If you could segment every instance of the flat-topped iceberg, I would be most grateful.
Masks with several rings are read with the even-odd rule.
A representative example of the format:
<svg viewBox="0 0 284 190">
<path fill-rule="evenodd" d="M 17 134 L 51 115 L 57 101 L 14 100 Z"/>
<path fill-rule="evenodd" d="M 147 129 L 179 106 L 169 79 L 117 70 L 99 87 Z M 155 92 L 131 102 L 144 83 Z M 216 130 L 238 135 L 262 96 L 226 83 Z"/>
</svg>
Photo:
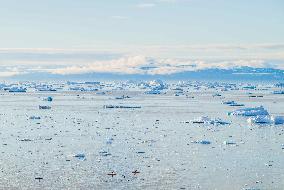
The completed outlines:
<svg viewBox="0 0 284 190">
<path fill-rule="evenodd" d="M 264 115 L 260 115 L 255 117 L 251 117 L 247 120 L 249 123 L 260 124 L 273 124 L 277 125 L 284 124 L 284 116 L 276 116 Z"/>
<path fill-rule="evenodd" d="M 228 115 L 232 115 L 245 116 L 254 116 L 265 115 L 269 115 L 268 111 L 262 106 L 258 107 L 252 108 L 248 108 L 238 109 L 232 112 L 228 112 Z"/>
<path fill-rule="evenodd" d="M 220 118 L 216 118 L 212 119 L 206 116 L 202 116 L 202 117 L 192 120 L 192 123 L 197 124 L 203 124 L 218 125 L 226 125 L 231 123 L 224 121 L 223 122 Z"/>
<path fill-rule="evenodd" d="M 271 116 L 267 115 L 257 115 L 259 116 L 251 117 L 248 119 L 246 120 L 250 123 L 261 124 L 268 124 L 272 123 Z"/>
</svg>

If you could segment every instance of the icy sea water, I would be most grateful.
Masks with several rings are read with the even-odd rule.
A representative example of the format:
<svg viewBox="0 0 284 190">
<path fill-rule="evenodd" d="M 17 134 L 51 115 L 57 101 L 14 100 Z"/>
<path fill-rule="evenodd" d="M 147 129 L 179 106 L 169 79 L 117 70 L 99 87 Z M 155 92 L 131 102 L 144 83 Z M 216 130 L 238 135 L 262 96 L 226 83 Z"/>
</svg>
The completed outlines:
<svg viewBox="0 0 284 190">
<path fill-rule="evenodd" d="M 220 104 L 224 100 L 234 100 L 244 103 L 246 107 L 264 105 L 271 114 L 284 115 L 284 96 L 264 93 L 264 98 L 250 98 L 245 92 L 239 91 L 222 92 L 222 97 L 213 97 L 211 92 L 192 92 L 193 99 L 171 94 L 161 95 L 145 95 L 139 92 L 115 91 L 105 95 L 97 95 L 91 92 L 22 93 L 15 94 L 3 92 L 0 97 L 0 116 L 1 126 L 0 137 L 1 141 L 0 174 L 0 189 L 206 189 L 234 190 L 241 189 L 282 190 L 284 186 L 284 126 L 265 126 L 249 125 L 244 117 L 227 116 L 227 112 L 238 108 Z M 230 125 L 214 126 L 190 123 L 190 120 L 201 116 L 217 117 L 233 123 Z M 106 109 L 102 107 L 107 104 L 122 105 L 139 105 L 142 109 Z M 128 99 L 118 100 L 113 98 L 122 94 L 133 97 Z M 42 97 L 51 96 L 55 99 L 50 103 L 42 101 Z M 38 105 L 51 105 L 51 110 L 39 110 Z M 212 144 L 205 144 L 191 143 L 200 140 L 207 140 Z M 30 120 L 29 116 L 41 116 L 40 120 Z M 227 146 L 224 141 L 236 142 Z"/>
</svg>

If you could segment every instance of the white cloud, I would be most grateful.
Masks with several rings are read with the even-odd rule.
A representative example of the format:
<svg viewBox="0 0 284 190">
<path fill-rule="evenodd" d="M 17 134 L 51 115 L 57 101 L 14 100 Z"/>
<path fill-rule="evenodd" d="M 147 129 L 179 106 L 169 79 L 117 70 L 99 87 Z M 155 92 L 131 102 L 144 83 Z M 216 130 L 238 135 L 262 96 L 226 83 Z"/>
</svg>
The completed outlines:
<svg viewBox="0 0 284 190">
<path fill-rule="evenodd" d="M 214 68 L 224 69 L 228 69 L 245 66 L 256 68 L 272 68 L 284 70 L 284 44 L 241 44 L 237 45 L 223 44 L 213 44 L 211 45 L 193 45 L 143 46 L 136 47 L 132 46 L 106 48 L 66 49 L 0 49 L 0 77 L 6 77 L 18 75 L 25 73 L 44 72 L 63 75 L 73 74 L 96 73 L 143 74 L 168 74 Z"/>
<path fill-rule="evenodd" d="M 277 64 L 271 65 L 272 64 L 263 60 L 240 60 L 218 61 L 213 62 L 201 60 L 179 59 L 152 59 L 142 56 L 133 56 L 131 57 L 125 57 L 113 60 L 107 61 L 99 61 L 82 66 L 72 66 L 55 69 L 51 69 L 50 72 L 54 74 L 60 74 L 64 75 L 71 74 L 80 74 L 96 72 L 101 73 L 109 73 L 132 74 L 148 74 L 152 75 L 159 74 L 171 74 L 188 71 L 194 71 L 208 69 L 216 68 L 223 69 L 228 69 L 237 68 L 245 66 L 256 68 L 271 68 L 271 66 L 281 69 L 281 64 Z"/>
<path fill-rule="evenodd" d="M 138 74 L 140 73 L 138 68 L 136 68 L 143 65 L 148 62 L 147 61 L 145 57 L 141 56 L 135 56 L 131 57 L 125 57 L 117 59 L 106 61 L 97 61 L 93 63 L 82 66 L 73 66 L 55 69 L 51 71 L 51 73 L 56 74 L 64 74 L 62 75 L 69 74 L 79 74 L 95 72 L 106 73 L 115 73 L 134 74 Z"/>
<path fill-rule="evenodd" d="M 138 6 L 136 7 L 141 8 L 151 8 L 156 6 L 156 4 L 154 3 L 141 3 L 136 5 Z"/>
</svg>

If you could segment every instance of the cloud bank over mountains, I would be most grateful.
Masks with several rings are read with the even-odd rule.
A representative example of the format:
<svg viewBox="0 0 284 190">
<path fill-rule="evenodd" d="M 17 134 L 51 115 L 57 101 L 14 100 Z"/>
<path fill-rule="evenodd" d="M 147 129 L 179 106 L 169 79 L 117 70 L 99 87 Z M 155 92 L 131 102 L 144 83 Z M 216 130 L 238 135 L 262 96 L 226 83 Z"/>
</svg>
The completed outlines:
<svg viewBox="0 0 284 190">
<path fill-rule="evenodd" d="M 133 48 L 131 52 L 129 47 L 113 47 L 113 49 L 99 49 L 94 48 L 80 49 L 0 49 L 0 77 L 2 78 L 34 73 L 46 73 L 58 75 L 76 75 L 92 73 L 109 73 L 123 75 L 123 74 L 134 75 L 170 75 L 179 73 L 199 71 L 209 69 L 223 69 L 227 70 L 244 67 L 257 68 L 268 68 L 284 70 L 284 44 L 258 44 L 256 45 L 222 45 L 178 46 L 152 46 Z"/>
</svg>

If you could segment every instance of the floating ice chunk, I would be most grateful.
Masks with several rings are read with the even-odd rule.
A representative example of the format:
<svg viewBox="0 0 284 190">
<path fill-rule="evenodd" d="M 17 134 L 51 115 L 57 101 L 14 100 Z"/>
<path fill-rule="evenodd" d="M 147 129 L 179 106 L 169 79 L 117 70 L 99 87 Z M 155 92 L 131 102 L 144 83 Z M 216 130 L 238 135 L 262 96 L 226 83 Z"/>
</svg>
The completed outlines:
<svg viewBox="0 0 284 190">
<path fill-rule="evenodd" d="M 86 158 L 85 154 L 81 153 L 74 155 L 75 158 L 79 158 L 78 159 L 83 161 L 87 159 Z"/>
<path fill-rule="evenodd" d="M 272 121 L 275 125 L 284 124 L 284 116 L 272 116 L 271 119 Z"/>
<path fill-rule="evenodd" d="M 113 138 L 109 138 L 106 142 L 106 144 L 112 144 L 114 139 Z"/>
<path fill-rule="evenodd" d="M 202 116 L 202 117 L 192 120 L 192 123 L 202 124 L 206 124 L 205 123 L 207 124 L 210 123 L 210 118 L 206 116 Z"/>
<path fill-rule="evenodd" d="M 106 151 L 103 150 L 99 152 L 100 155 L 106 157 L 107 156 L 111 156 L 111 153 L 110 153 Z"/>
<path fill-rule="evenodd" d="M 223 125 L 230 124 L 229 122 L 223 121 L 219 118 L 213 119 L 212 119 L 206 116 L 205 116 L 192 120 L 192 123 L 199 124 L 206 124 L 219 125 Z"/>
<path fill-rule="evenodd" d="M 141 106 L 130 106 L 116 105 L 104 105 L 104 108 L 118 108 L 116 109 L 122 108 L 120 109 L 124 108 L 126 109 L 129 108 L 127 109 L 136 108 L 141 108 Z"/>
<path fill-rule="evenodd" d="M 233 115 L 248 116 L 252 116 L 265 115 L 269 115 L 268 111 L 263 108 L 263 106 L 259 106 L 261 107 L 249 108 L 245 108 L 236 110 L 232 112 L 229 112 L 228 115 Z"/>
<path fill-rule="evenodd" d="M 228 106 L 237 106 L 235 107 L 240 106 L 244 106 L 244 104 L 242 104 L 234 102 L 235 103 L 233 103 Z"/>
<path fill-rule="evenodd" d="M 18 87 L 13 87 L 9 89 L 9 92 L 26 92 L 26 88 Z"/>
<path fill-rule="evenodd" d="M 237 102 L 233 101 L 225 101 L 221 103 L 223 104 L 227 104 L 228 105 L 235 104 Z"/>
<path fill-rule="evenodd" d="M 44 96 L 43 101 L 49 101 L 49 102 L 53 101 L 53 99 L 50 95 L 49 97 L 45 97 Z"/>
<path fill-rule="evenodd" d="M 267 115 L 257 115 L 259 116 L 251 117 L 247 120 L 249 123 L 262 124 L 268 124 L 272 123 L 271 116 Z"/>
<path fill-rule="evenodd" d="M 230 106 L 244 106 L 244 104 L 237 103 L 234 101 L 226 101 L 222 103 Z"/>
<path fill-rule="evenodd" d="M 212 95 L 214 97 L 218 97 L 223 96 L 221 94 L 217 93 Z"/>
<path fill-rule="evenodd" d="M 49 106 L 39 106 L 39 109 L 51 109 L 51 107 Z"/>
<path fill-rule="evenodd" d="M 258 115 L 260 116 L 251 117 L 247 120 L 249 123 L 262 124 L 273 124 L 277 125 L 284 124 L 284 116 L 276 116 L 262 115 Z"/>
<path fill-rule="evenodd" d="M 162 90 L 166 88 L 166 86 L 163 81 L 159 80 L 154 80 L 149 82 L 149 86 L 154 90 Z"/>
<path fill-rule="evenodd" d="M 202 144 L 211 144 L 211 142 L 207 140 L 199 140 L 197 141 L 191 141 L 191 143 Z"/>
<path fill-rule="evenodd" d="M 284 91 L 273 91 L 273 94 L 284 94 Z"/>
<path fill-rule="evenodd" d="M 123 96 L 115 97 L 115 99 L 122 99 L 131 98 L 129 96 L 121 95 Z"/>
<path fill-rule="evenodd" d="M 30 116 L 29 119 L 33 120 L 37 120 L 41 119 L 40 116 Z"/>
<path fill-rule="evenodd" d="M 223 144 L 226 145 L 235 145 L 236 143 L 234 141 L 230 140 L 228 141 L 224 141 Z"/>
</svg>

